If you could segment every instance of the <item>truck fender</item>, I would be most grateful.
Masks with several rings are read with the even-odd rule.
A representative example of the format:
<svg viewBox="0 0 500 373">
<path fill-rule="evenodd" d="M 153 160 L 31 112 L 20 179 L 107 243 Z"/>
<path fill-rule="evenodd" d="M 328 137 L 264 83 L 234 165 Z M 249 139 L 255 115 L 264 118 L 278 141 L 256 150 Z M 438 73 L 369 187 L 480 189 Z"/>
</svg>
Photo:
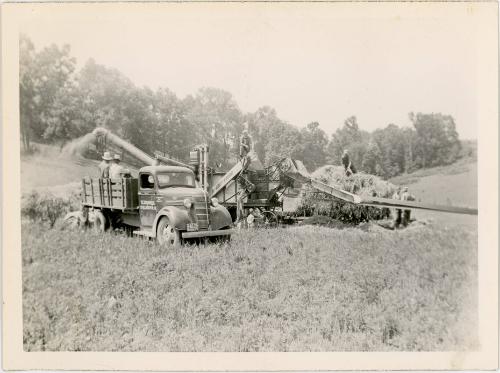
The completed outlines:
<svg viewBox="0 0 500 373">
<path fill-rule="evenodd" d="M 174 206 L 167 206 L 158 211 L 158 212 L 153 223 L 153 233 L 156 238 L 156 233 L 157 227 L 161 218 L 165 216 L 168 218 L 170 223 L 178 230 L 186 230 L 186 224 L 190 222 L 187 210 L 182 210 Z"/>
<path fill-rule="evenodd" d="M 78 218 L 81 224 L 82 224 L 86 223 L 87 219 L 87 218 L 82 211 L 73 211 L 75 212 L 71 212 L 67 213 L 63 219 L 63 221 L 65 221 L 73 217 Z"/>
<path fill-rule="evenodd" d="M 231 226 L 232 222 L 231 216 L 228 210 L 222 205 L 219 205 L 215 207 L 211 206 L 210 209 L 210 217 L 211 227 L 213 230 L 217 230 Z"/>
</svg>

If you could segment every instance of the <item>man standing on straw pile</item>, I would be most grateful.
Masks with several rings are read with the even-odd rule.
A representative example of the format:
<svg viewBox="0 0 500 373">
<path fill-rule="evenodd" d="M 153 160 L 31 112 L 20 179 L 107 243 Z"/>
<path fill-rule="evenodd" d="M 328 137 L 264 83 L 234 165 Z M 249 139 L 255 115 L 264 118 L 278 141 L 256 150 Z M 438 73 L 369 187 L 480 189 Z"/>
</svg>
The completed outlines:
<svg viewBox="0 0 500 373">
<path fill-rule="evenodd" d="M 356 169 L 350 160 L 349 156 L 348 151 L 346 148 L 344 151 L 341 159 L 344 166 L 346 176 L 349 176 L 356 173 L 357 172 Z"/>
</svg>

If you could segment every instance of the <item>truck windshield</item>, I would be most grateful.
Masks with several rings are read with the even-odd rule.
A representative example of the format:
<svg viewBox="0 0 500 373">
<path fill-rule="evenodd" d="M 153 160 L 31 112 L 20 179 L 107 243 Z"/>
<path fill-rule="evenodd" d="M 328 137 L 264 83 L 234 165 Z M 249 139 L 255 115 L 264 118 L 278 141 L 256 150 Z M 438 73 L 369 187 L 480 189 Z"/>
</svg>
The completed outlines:
<svg viewBox="0 0 500 373">
<path fill-rule="evenodd" d="M 158 182 L 158 186 L 161 190 L 163 188 L 174 187 L 186 187 L 195 188 L 195 180 L 194 175 L 186 172 L 168 172 L 170 173 L 157 174 Z"/>
</svg>

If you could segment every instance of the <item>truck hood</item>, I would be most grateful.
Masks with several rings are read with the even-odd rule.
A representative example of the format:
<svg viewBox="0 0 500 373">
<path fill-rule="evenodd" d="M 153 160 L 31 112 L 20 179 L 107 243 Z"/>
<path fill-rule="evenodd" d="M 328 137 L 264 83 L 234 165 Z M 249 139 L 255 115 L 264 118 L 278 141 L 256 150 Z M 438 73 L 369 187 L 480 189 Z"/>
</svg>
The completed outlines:
<svg viewBox="0 0 500 373">
<path fill-rule="evenodd" d="M 169 188 L 159 189 L 158 192 L 163 196 L 169 197 L 174 200 L 177 199 L 181 200 L 182 199 L 192 197 L 204 197 L 205 195 L 204 191 L 198 188 L 176 187 L 171 187 Z M 207 200 L 209 200 L 209 196 L 207 194 Z"/>
</svg>

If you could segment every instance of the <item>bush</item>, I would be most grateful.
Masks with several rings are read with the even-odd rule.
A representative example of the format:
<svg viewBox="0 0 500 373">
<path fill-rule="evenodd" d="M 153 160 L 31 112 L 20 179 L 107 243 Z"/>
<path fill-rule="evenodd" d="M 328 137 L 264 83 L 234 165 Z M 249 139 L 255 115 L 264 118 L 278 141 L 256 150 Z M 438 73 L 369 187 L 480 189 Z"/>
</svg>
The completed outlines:
<svg viewBox="0 0 500 373">
<path fill-rule="evenodd" d="M 65 215 L 69 211 L 77 209 L 77 202 L 73 196 L 65 198 L 55 196 L 50 193 L 44 193 L 42 194 L 36 191 L 33 191 L 24 195 L 23 194 L 21 206 L 21 215 L 26 218 L 36 222 L 48 223 L 52 229 L 57 220 Z"/>
</svg>

